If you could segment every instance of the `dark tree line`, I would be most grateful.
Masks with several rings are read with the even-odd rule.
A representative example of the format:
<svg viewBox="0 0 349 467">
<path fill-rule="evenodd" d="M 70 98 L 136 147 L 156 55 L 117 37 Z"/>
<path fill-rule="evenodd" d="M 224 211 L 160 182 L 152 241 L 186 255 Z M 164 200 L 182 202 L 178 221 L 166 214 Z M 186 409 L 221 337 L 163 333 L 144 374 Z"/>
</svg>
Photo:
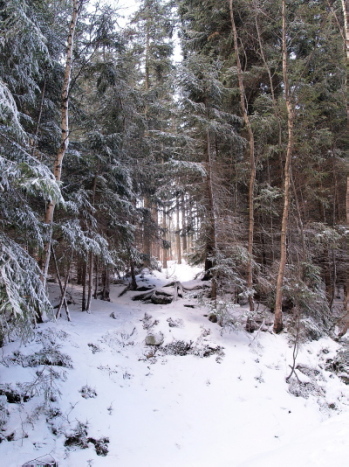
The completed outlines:
<svg viewBox="0 0 349 467">
<path fill-rule="evenodd" d="M 119 27 L 119 12 L 108 6 L 94 6 L 87 0 L 0 0 L 0 324 L 2 340 L 14 329 L 27 332 L 33 324 L 53 314 L 47 296 L 47 280 L 53 277 L 60 283 L 62 298 L 60 307 L 68 307 L 65 295 L 68 282 L 77 281 L 82 287 L 82 310 L 90 310 L 92 297 L 108 299 L 111 279 L 128 273 L 131 287 L 135 289 L 137 269 L 165 266 L 169 258 L 204 264 L 204 279 L 211 281 L 211 300 L 228 293 L 232 300 L 247 300 L 251 319 L 258 301 L 275 311 L 275 332 L 283 328 L 282 311 L 287 308 L 328 328 L 334 317 L 333 306 L 340 295 L 343 303 L 342 313 L 348 312 L 348 212 L 347 165 L 348 143 L 348 2 L 336 0 L 220 0 L 143 0 L 125 27 Z M 173 54 L 180 45 L 182 58 Z"/>
</svg>

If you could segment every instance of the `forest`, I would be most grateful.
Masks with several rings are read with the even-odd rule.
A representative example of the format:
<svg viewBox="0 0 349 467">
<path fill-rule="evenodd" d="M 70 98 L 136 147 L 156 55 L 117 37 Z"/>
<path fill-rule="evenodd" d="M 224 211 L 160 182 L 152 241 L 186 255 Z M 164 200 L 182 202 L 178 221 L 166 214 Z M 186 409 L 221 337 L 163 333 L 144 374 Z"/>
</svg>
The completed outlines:
<svg viewBox="0 0 349 467">
<path fill-rule="evenodd" d="M 260 302 L 274 312 L 274 333 L 282 332 L 285 317 L 310 337 L 330 330 L 341 321 L 344 334 L 349 324 L 349 188 L 348 165 L 349 131 L 348 76 L 349 50 L 349 0 L 139 0 L 135 12 L 124 21 L 122 8 L 85 0 L 1 0 L 0 11 L 0 346 L 16 335 L 25 338 L 37 324 L 57 315 L 48 297 L 47 284 L 55 280 L 61 291 L 60 308 L 67 308 L 66 288 L 70 281 L 82 286 L 81 310 L 89 313 L 92 297 L 108 301 L 111 282 L 127 277 L 130 289 L 136 289 L 138 271 L 164 268 L 169 260 L 203 266 L 212 306 L 224 300 L 249 304 L 246 327 L 253 325 L 255 309 Z"/>
</svg>

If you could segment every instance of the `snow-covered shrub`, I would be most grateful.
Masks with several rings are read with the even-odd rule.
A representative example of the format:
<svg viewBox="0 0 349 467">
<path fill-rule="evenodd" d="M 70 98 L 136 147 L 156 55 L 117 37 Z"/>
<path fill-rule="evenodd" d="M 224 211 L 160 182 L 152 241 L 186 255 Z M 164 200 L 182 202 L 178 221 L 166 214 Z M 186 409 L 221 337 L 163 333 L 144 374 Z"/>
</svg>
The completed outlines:
<svg viewBox="0 0 349 467">
<path fill-rule="evenodd" d="M 86 449 L 89 448 L 89 443 L 93 444 L 95 448 L 96 454 L 100 456 L 107 456 L 109 449 L 108 451 L 109 438 L 105 437 L 98 439 L 92 437 L 88 437 L 88 424 L 78 421 L 75 429 L 70 435 L 66 435 L 66 440 L 64 444 L 67 447 L 72 447 L 76 446 L 82 449 Z"/>
<path fill-rule="evenodd" d="M 316 382 L 306 381 L 302 381 L 297 378 L 292 377 L 289 382 L 289 387 L 288 391 L 292 394 L 297 397 L 310 398 L 308 397 L 312 395 L 319 396 L 324 396 L 324 392 L 322 388 L 317 385 Z"/>
<path fill-rule="evenodd" d="M 233 313 L 234 309 L 234 304 L 226 301 L 222 299 L 223 300 L 210 301 L 212 300 L 203 300 L 201 304 L 209 308 L 209 320 L 212 322 L 218 323 L 222 328 L 234 330 L 242 327 L 245 320 L 245 316 L 243 311 L 238 315 Z"/>
<path fill-rule="evenodd" d="M 15 387 L 11 384 L 0 384 L 0 396 L 6 396 L 7 402 L 11 404 L 20 404 L 29 400 L 34 397 L 35 393 L 33 387 L 29 387 L 24 383 L 17 383 Z"/>
<path fill-rule="evenodd" d="M 40 457 L 30 461 L 22 465 L 22 467 L 58 467 L 58 465 L 59 465 L 51 455 L 46 455 L 41 457 Z"/>
<path fill-rule="evenodd" d="M 5 395 L 1 395 L 0 398 L 0 431 L 2 431 L 7 422 L 9 415 L 10 414 L 8 410 L 7 405 L 8 405 L 7 398 Z"/>
<path fill-rule="evenodd" d="M 326 369 L 330 371 L 335 372 L 341 379 L 341 380 L 347 384 L 349 384 L 349 349 L 340 349 L 334 358 L 328 358 L 326 362 Z"/>
<path fill-rule="evenodd" d="M 142 318 L 143 325 L 143 329 L 147 330 L 159 324 L 159 321 L 157 320 L 153 320 L 151 315 L 150 315 L 147 313 L 145 313 L 143 319 Z"/>
<path fill-rule="evenodd" d="M 68 368 L 73 368 L 72 361 L 70 356 L 61 352 L 58 345 L 50 347 L 45 347 L 39 351 L 25 358 L 25 364 L 22 366 L 28 366 L 33 367 L 43 365 L 52 366 L 56 366 Z"/>
<path fill-rule="evenodd" d="M 174 327 L 178 328 L 182 328 L 184 324 L 182 319 L 179 319 L 173 320 L 170 316 L 167 320 L 169 327 L 173 328 Z"/>
<path fill-rule="evenodd" d="M 83 422 L 78 421 L 76 426 L 74 430 L 71 434 L 67 435 L 66 434 L 66 439 L 64 445 L 67 447 L 74 447 L 74 446 L 78 447 L 82 449 L 86 449 L 89 447 L 88 444 L 88 423 L 81 423 Z"/>
<path fill-rule="evenodd" d="M 96 390 L 87 385 L 84 385 L 80 390 L 80 392 L 83 398 L 87 399 L 89 398 L 93 398 L 97 397 L 97 393 Z"/>
<path fill-rule="evenodd" d="M 57 381 L 65 381 L 66 375 L 64 371 L 60 372 L 51 367 L 45 367 L 41 369 L 36 371 L 34 380 L 27 383 L 23 383 L 23 387 L 25 388 L 27 394 L 32 394 L 36 396 L 43 395 L 46 404 L 50 402 L 55 402 L 61 394 Z"/>
</svg>

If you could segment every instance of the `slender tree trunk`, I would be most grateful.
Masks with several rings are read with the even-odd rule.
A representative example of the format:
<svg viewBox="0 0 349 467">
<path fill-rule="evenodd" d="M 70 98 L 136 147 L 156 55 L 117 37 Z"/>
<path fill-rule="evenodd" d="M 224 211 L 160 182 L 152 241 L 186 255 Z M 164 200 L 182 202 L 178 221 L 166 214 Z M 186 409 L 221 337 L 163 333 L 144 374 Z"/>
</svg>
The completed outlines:
<svg viewBox="0 0 349 467">
<path fill-rule="evenodd" d="M 206 133 L 206 179 L 207 201 L 207 207 L 208 213 L 206 231 L 206 249 L 205 270 L 208 274 L 204 274 L 206 278 L 211 277 L 211 299 L 215 300 L 217 297 L 217 276 L 216 272 L 212 272 L 211 268 L 216 264 L 215 258 L 217 251 L 217 237 L 216 214 L 213 183 L 213 163 L 211 143 L 211 136 L 209 128 L 207 128 Z M 207 119 L 209 119 L 209 111 L 207 103 L 206 105 L 206 111 Z"/>
<path fill-rule="evenodd" d="M 243 72 L 239 55 L 239 42 L 237 29 L 234 17 L 233 0 L 228 0 L 230 12 L 231 24 L 233 33 L 234 45 L 234 49 L 236 57 L 237 71 L 240 95 L 240 105 L 247 133 L 249 156 L 250 174 L 248 196 L 248 213 L 249 217 L 248 224 L 248 251 L 247 278 L 248 298 L 250 311 L 254 311 L 253 284 L 253 255 L 254 233 L 254 192 L 256 176 L 255 153 L 255 148 L 254 135 L 248 112 L 248 111 Z"/>
<path fill-rule="evenodd" d="M 56 270 L 57 278 L 60 287 L 61 293 L 61 298 L 59 306 L 56 314 L 56 318 L 58 319 L 61 313 L 61 309 L 64 304 L 68 321 L 71 321 L 68 306 L 66 299 L 66 292 L 69 276 L 70 274 L 71 260 L 69 261 L 69 265 L 64 286 L 63 286 L 59 270 L 58 264 L 55 253 L 53 247 L 52 250 L 52 255 L 53 257 Z"/>
<path fill-rule="evenodd" d="M 65 309 L 68 322 L 69 321 L 71 321 L 70 314 L 66 298 L 66 293 L 68 285 L 70 274 L 72 262 L 72 258 L 70 258 L 67 273 L 65 279 L 64 287 L 63 287 L 61 300 L 56 314 L 56 319 L 61 313 L 61 309 L 64 303 L 64 305 Z"/>
<path fill-rule="evenodd" d="M 158 207 L 156 203 L 152 203 L 151 215 L 152 221 L 156 227 L 156 234 L 153 242 L 152 243 L 152 256 L 159 260 L 160 253 L 159 232 L 158 225 L 159 227 L 159 216 Z"/>
<path fill-rule="evenodd" d="M 177 250 L 177 258 L 178 264 L 181 264 L 182 262 L 182 253 L 181 242 L 181 238 L 180 231 L 181 233 L 180 224 L 180 213 L 179 196 L 177 198 L 176 215 L 176 219 L 177 221 L 176 226 L 176 230 Z"/>
<path fill-rule="evenodd" d="M 274 332 L 277 333 L 281 332 L 283 328 L 282 309 L 282 298 L 283 294 L 282 290 L 283 286 L 285 272 L 287 255 L 287 241 L 288 223 L 290 196 L 291 176 L 291 163 L 294 139 L 294 109 L 292 103 L 288 75 L 288 67 L 286 35 L 286 0 L 282 0 L 282 64 L 284 87 L 285 100 L 287 112 L 287 116 L 288 138 L 286 156 L 284 171 L 284 199 L 281 232 L 280 259 L 280 263 L 277 277 L 276 292 L 274 326 Z"/>
<path fill-rule="evenodd" d="M 86 311 L 87 302 L 86 291 L 87 293 L 86 280 L 86 261 L 83 260 L 82 269 L 82 300 L 81 311 Z"/>
<path fill-rule="evenodd" d="M 136 280 L 135 267 L 134 261 L 131 257 L 130 259 L 130 265 L 131 279 L 130 290 L 137 290 L 137 284 Z"/>
<path fill-rule="evenodd" d="M 110 281 L 109 270 L 108 266 L 105 266 L 102 275 L 102 290 L 101 299 L 106 301 L 110 301 Z"/>
<path fill-rule="evenodd" d="M 88 273 L 87 294 L 87 298 L 86 311 L 90 313 L 92 299 L 93 283 L 93 278 L 94 260 L 94 256 L 92 251 L 89 252 L 88 263 Z"/>
<path fill-rule="evenodd" d="M 278 126 L 278 141 L 279 147 L 281 150 L 282 142 L 282 120 L 279 109 L 277 104 L 277 100 L 275 94 L 273 79 L 273 75 L 270 67 L 268 63 L 263 44 L 261 30 L 260 32 L 259 17 L 260 13 L 259 0 L 253 0 L 253 4 L 255 17 L 255 23 L 260 52 L 263 63 L 268 75 L 269 85 L 272 99 L 273 103 L 273 108 L 276 119 Z M 270 209 L 270 232 L 271 246 L 270 250 L 272 261 L 273 263 L 275 260 L 274 235 L 273 216 L 272 209 Z M 271 186 L 270 167 L 269 160 L 267 161 L 268 173 L 268 182 Z"/>
<path fill-rule="evenodd" d="M 145 266 L 150 268 L 151 262 L 151 243 L 152 245 L 151 239 L 152 235 L 151 234 L 151 226 L 152 222 L 151 215 L 151 201 L 149 195 L 144 195 L 144 221 L 143 244 L 143 250 L 145 258 L 144 262 Z"/>
<path fill-rule="evenodd" d="M 62 166 L 63 160 L 69 144 L 69 96 L 73 57 L 74 39 L 75 31 L 79 13 L 79 11 L 82 5 L 82 0 L 72 0 L 72 13 L 67 43 L 66 59 L 61 99 L 61 143 L 54 162 L 53 172 L 57 182 L 61 182 Z M 44 260 L 42 278 L 44 286 L 46 286 L 48 272 L 50 260 L 52 233 L 52 226 L 55 207 L 56 204 L 52 199 L 47 206 L 44 221 L 49 227 L 49 240 L 45 246 L 44 255 Z"/>
<path fill-rule="evenodd" d="M 98 298 L 98 289 L 99 273 L 98 264 L 98 260 L 96 257 L 94 264 L 95 262 L 95 285 L 94 289 L 93 298 L 96 299 Z"/>
<path fill-rule="evenodd" d="M 94 259 L 94 255 L 92 251 L 89 252 L 88 265 L 88 287 L 87 298 L 86 311 L 90 313 L 92 299 L 93 281 Z M 99 172 L 99 168 L 98 168 L 95 174 L 93 182 L 92 191 L 92 198 L 91 202 L 93 208 L 95 204 L 97 185 L 98 176 Z"/>
<path fill-rule="evenodd" d="M 183 231 L 182 236 L 182 244 L 183 254 L 185 254 L 187 250 L 187 239 L 186 224 L 187 226 L 186 217 L 185 199 L 185 195 L 183 193 L 181 196 L 181 202 L 182 222 L 182 227 Z"/>
<path fill-rule="evenodd" d="M 162 222 L 163 238 L 165 244 L 167 240 L 167 229 L 166 214 L 166 210 L 164 206 L 163 211 L 162 218 Z M 162 259 L 162 264 L 164 269 L 168 268 L 167 267 L 167 263 L 168 249 L 164 247 L 162 249 L 163 258 Z"/>
<path fill-rule="evenodd" d="M 345 207 L 346 215 L 347 229 L 349 229 L 349 174 L 347 177 L 347 188 L 345 200 Z M 349 314 L 349 272 L 347 268 L 346 286 L 345 301 L 345 309 L 347 313 L 348 316 Z M 349 254 L 349 237 L 347 233 L 347 254 Z"/>
<path fill-rule="evenodd" d="M 342 4 L 344 23 L 344 39 L 345 43 L 346 63 L 346 67 L 347 71 L 346 76 L 346 90 L 345 88 L 346 100 L 348 95 L 348 85 L 349 59 L 349 0 L 342 0 Z M 349 229 L 349 175 L 347 175 L 346 184 L 346 224 Z M 348 270 L 346 281 L 345 307 L 347 314 L 349 314 L 349 272 Z M 347 125 L 349 131 L 349 106 L 348 101 L 346 101 L 347 113 Z M 347 254 L 349 254 L 349 238 L 347 238 Z"/>
<path fill-rule="evenodd" d="M 347 62 L 348 67 L 349 65 L 349 0 L 342 0 L 342 4 L 344 19 L 344 23 L 345 43 L 345 47 Z"/>
</svg>

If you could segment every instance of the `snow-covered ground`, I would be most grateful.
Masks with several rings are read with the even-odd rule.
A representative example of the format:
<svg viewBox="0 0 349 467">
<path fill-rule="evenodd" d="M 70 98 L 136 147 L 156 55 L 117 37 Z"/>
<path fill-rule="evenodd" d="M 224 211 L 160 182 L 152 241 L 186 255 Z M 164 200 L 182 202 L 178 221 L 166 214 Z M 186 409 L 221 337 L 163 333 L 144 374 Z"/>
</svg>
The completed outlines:
<svg viewBox="0 0 349 467">
<path fill-rule="evenodd" d="M 0 444 L 0 466 L 17 467 L 40 456 L 51 456 L 62 467 L 104 466 L 137 467 L 215 467 L 330 466 L 343 467 L 349 465 L 349 388 L 325 368 L 325 361 L 334 355 L 339 345 L 328 338 L 302 345 L 296 362 L 311 370 L 307 376 L 298 370 L 298 377 L 312 388 L 307 398 L 292 395 L 285 380 L 290 371 L 293 350 L 285 335 L 276 336 L 269 332 L 249 334 L 243 330 L 225 329 L 207 319 L 207 309 L 189 296 L 166 305 L 147 304 L 130 300 L 135 291 L 118 296 L 124 286 L 115 285 L 112 290 L 111 303 L 94 300 L 91 314 L 78 312 L 78 305 L 71 307 L 72 323 L 64 319 L 39 326 L 34 340 L 25 345 L 15 342 L 1 349 L 0 387 L 23 385 L 30 399 L 25 402 L 7 404 L 5 396 L 1 396 L 0 432 L 4 439 Z M 192 280 L 196 271 L 178 264 L 175 269 L 146 276 L 144 282 L 160 286 L 176 278 L 182 282 Z M 146 345 L 146 337 L 151 333 L 165 340 L 160 347 Z M 39 365 L 46 354 L 45 359 L 60 365 Z"/>
</svg>

